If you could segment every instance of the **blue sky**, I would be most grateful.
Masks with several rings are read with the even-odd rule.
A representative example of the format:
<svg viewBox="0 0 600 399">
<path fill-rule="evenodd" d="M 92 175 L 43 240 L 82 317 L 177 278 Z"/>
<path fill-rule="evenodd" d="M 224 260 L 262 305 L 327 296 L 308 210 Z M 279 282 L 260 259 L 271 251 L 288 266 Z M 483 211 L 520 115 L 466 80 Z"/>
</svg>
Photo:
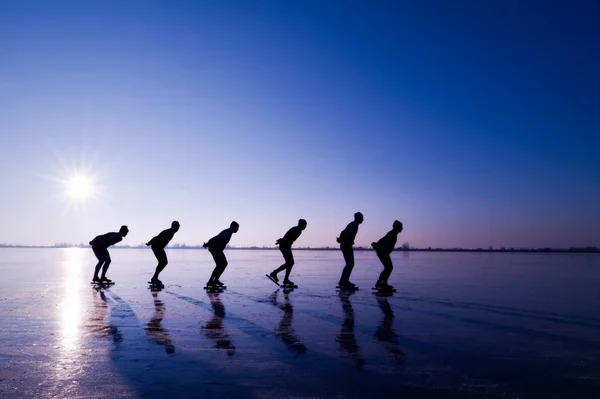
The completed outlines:
<svg viewBox="0 0 600 399">
<path fill-rule="evenodd" d="M 132 1 L 72 2 L 2 1 L 0 5 L 0 179 L 2 183 L 0 242 L 19 244 L 79 243 L 127 224 L 131 231 L 124 243 L 141 244 L 177 219 L 182 225 L 173 242 L 201 243 L 236 220 L 241 225 L 232 245 L 271 245 L 302 217 L 309 222 L 298 246 L 335 246 L 335 238 L 358 210 L 366 216 L 357 238 L 357 245 L 367 245 L 387 232 L 396 218 L 406 225 L 398 241 L 421 247 L 519 247 L 600 245 L 600 138 L 600 98 L 599 7 L 591 2 L 441 1 L 350 1 Z M 97 197 L 77 204 L 65 196 L 62 181 L 82 168 L 95 178 Z"/>
</svg>

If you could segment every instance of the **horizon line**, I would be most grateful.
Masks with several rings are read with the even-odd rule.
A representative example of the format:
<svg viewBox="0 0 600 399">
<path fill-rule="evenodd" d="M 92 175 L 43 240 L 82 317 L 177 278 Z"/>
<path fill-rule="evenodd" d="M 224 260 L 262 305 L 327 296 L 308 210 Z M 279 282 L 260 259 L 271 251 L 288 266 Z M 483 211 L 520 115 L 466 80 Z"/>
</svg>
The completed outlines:
<svg viewBox="0 0 600 399">
<path fill-rule="evenodd" d="M 595 246 L 560 248 L 547 247 L 529 248 L 523 248 L 505 247 L 495 248 L 491 246 L 487 248 L 468 248 L 456 247 L 450 248 L 434 247 L 419 248 L 407 246 L 402 246 L 394 249 L 393 251 L 404 252 L 408 252 L 412 251 L 417 252 L 539 252 L 570 253 L 600 253 L 600 248 Z M 84 248 L 91 248 L 91 246 L 86 244 L 79 244 L 59 243 L 52 245 L 20 245 L 1 243 L 0 248 L 28 248 L 51 249 Z M 235 250 L 277 250 L 280 248 L 276 246 L 227 246 L 226 249 Z M 168 246 L 165 248 L 178 250 L 187 249 L 197 250 L 205 248 L 201 245 L 174 244 L 173 246 Z M 309 250 L 320 251 L 339 250 L 339 247 L 295 247 L 294 250 Z M 139 249 L 148 248 L 144 243 L 137 245 L 116 245 L 111 248 L 115 249 Z M 362 251 L 375 251 L 371 247 L 356 246 L 353 250 Z"/>
</svg>

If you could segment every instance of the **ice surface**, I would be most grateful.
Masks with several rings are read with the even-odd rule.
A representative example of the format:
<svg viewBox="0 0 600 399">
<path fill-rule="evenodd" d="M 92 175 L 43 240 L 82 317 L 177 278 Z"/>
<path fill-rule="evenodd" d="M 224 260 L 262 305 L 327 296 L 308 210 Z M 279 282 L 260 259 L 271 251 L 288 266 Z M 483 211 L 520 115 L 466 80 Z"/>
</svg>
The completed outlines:
<svg viewBox="0 0 600 399">
<path fill-rule="evenodd" d="M 169 250 L 169 264 L 160 277 L 167 287 L 159 292 L 149 290 L 147 284 L 156 264 L 151 250 L 113 249 L 109 274 L 116 284 L 105 290 L 89 286 L 95 260 L 90 249 L 0 249 L 0 397 L 112 398 L 125 397 L 283 398 L 518 397 L 600 397 L 600 256 L 560 254 L 394 253 L 394 271 L 389 282 L 399 290 L 391 296 L 376 296 L 370 291 L 382 267 L 372 252 L 357 252 L 352 280 L 362 289 L 352 295 L 334 290 L 344 265 L 339 251 L 296 251 L 292 279 L 300 287 L 290 292 L 278 288 L 264 276 L 283 262 L 279 251 L 228 250 L 229 265 L 221 280 L 229 287 L 222 293 L 208 293 L 202 289 L 213 267 L 211 255 L 202 250 Z"/>
</svg>

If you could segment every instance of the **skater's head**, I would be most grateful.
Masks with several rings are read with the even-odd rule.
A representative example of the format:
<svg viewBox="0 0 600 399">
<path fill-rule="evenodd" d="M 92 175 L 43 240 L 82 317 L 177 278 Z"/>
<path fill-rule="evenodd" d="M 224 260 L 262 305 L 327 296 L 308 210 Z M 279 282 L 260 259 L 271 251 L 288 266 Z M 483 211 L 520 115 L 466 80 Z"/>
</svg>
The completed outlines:
<svg viewBox="0 0 600 399">
<path fill-rule="evenodd" d="M 363 214 L 360 212 L 356 212 L 354 215 L 354 220 L 359 224 L 361 224 L 364 220 Z"/>
<path fill-rule="evenodd" d="M 127 235 L 129 231 L 128 227 L 125 225 L 121 226 L 121 227 L 119 231 L 119 234 L 124 237 L 127 236 Z"/>
<path fill-rule="evenodd" d="M 304 230 L 306 228 L 307 224 L 307 223 L 305 219 L 299 219 L 298 224 L 298 226 L 302 229 L 300 230 Z"/>
<path fill-rule="evenodd" d="M 233 221 L 232 221 L 230 225 L 230 228 L 233 233 L 236 233 L 239 229 L 239 224 L 237 222 Z"/>
<path fill-rule="evenodd" d="M 171 227 L 171 229 L 175 231 L 176 233 L 179 230 L 180 226 L 179 222 L 177 221 L 173 221 Z"/>
<path fill-rule="evenodd" d="M 400 233 L 403 229 L 403 223 L 397 220 L 393 222 L 393 231 L 397 232 L 395 233 Z"/>
</svg>

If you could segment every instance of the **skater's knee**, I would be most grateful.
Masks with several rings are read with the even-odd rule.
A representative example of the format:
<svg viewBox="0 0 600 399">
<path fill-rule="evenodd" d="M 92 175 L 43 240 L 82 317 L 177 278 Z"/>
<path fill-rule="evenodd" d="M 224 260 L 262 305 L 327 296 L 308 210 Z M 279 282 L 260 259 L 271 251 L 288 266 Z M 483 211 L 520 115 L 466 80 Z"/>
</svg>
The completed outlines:
<svg viewBox="0 0 600 399">
<path fill-rule="evenodd" d="M 293 259 L 292 259 L 290 260 L 289 260 L 286 262 L 288 267 L 292 267 L 295 263 Z"/>
</svg>

